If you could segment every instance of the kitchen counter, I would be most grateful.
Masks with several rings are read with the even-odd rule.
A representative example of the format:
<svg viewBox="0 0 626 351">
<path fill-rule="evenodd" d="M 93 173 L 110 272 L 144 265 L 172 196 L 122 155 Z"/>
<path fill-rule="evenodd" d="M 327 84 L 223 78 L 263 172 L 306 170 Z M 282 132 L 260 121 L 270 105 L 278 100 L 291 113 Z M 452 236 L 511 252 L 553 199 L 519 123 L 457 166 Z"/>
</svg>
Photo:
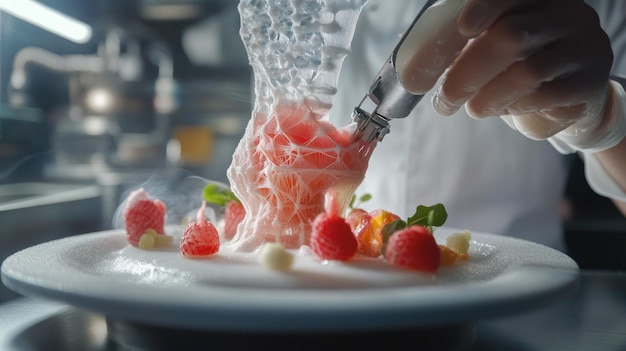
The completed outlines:
<svg viewBox="0 0 626 351">
<path fill-rule="evenodd" d="M 73 235 L 101 230 L 101 192 L 99 186 L 91 184 L 40 182 L 12 183 L 0 184 L 0 261 L 18 251 L 37 244 Z M 13 292 L 6 288 L 0 282 L 0 303 L 14 296 Z"/>
<path fill-rule="evenodd" d="M 618 351 L 626 350 L 626 272 L 614 271 L 583 271 L 581 275 L 581 283 L 578 289 L 561 301 L 546 308 L 520 315 L 488 321 L 484 321 L 478 324 L 478 339 L 473 350 L 545 351 Z"/>
<path fill-rule="evenodd" d="M 580 287 L 574 292 L 564 296 L 562 300 L 550 306 L 518 315 L 471 323 L 459 329 L 451 329 L 458 335 L 468 336 L 467 331 L 471 331 L 473 342 L 466 343 L 461 349 L 467 351 L 493 351 L 497 350 L 522 351 L 616 351 L 626 349 L 626 272 L 610 271 L 582 270 Z M 24 298 L 18 298 L 0 306 L 0 350 L 7 351 L 39 350 L 80 351 L 126 350 L 110 338 L 113 331 L 119 332 L 120 323 L 108 323 L 105 317 L 54 302 Z M 333 337 L 326 339 L 326 349 L 333 349 L 332 341 L 350 342 L 351 349 L 370 349 L 373 333 L 365 332 L 353 335 L 351 339 Z M 405 331 L 393 335 L 405 339 L 400 341 L 414 349 L 419 346 L 420 340 L 416 337 L 421 331 Z M 246 340 L 247 335 L 229 335 L 227 338 L 214 333 L 210 346 L 223 350 L 226 342 L 234 337 Z M 280 349 L 280 335 L 273 335 L 270 339 L 275 345 L 274 349 Z M 346 349 L 346 344 L 334 343 L 340 349 Z M 444 334 L 447 329 L 443 328 L 439 331 Z M 209 338 L 204 338 L 205 342 L 209 342 Z"/>
</svg>

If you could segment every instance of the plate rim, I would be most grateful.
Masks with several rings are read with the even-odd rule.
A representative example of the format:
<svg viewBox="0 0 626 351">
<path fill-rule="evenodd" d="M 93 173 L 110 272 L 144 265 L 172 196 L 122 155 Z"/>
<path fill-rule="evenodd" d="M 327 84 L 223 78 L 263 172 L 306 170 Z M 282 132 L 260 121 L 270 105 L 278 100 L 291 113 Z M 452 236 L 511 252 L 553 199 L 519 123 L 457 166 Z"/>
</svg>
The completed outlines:
<svg viewBox="0 0 626 351">
<path fill-rule="evenodd" d="M 562 252 L 521 239 L 472 231 L 473 237 L 488 238 L 493 237 L 540 246 L 558 253 L 568 263 L 564 267 L 523 265 L 511 271 L 506 271 L 492 279 L 466 283 L 462 288 L 467 297 L 459 301 L 444 300 L 455 296 L 446 285 L 379 288 L 359 291 L 354 297 L 354 289 L 328 290 L 294 290 L 286 294 L 269 294 L 254 303 L 242 303 L 241 297 L 251 293 L 272 292 L 277 290 L 265 288 L 243 289 L 231 287 L 210 287 L 202 293 L 208 293 L 206 304 L 198 304 L 198 296 L 188 300 L 179 299 L 167 300 L 167 293 L 178 290 L 165 288 L 153 291 L 147 296 L 139 296 L 146 286 L 128 284 L 120 295 L 96 289 L 86 284 L 80 288 L 65 286 L 40 276 L 29 276 L 29 269 L 20 269 L 19 263 L 30 255 L 44 253 L 52 246 L 70 243 L 77 244 L 119 234 L 120 230 L 116 229 L 68 237 L 36 245 L 12 254 L 1 264 L 2 281 L 8 287 L 25 296 L 55 300 L 115 318 L 170 327 L 232 331 L 261 331 L 265 332 L 351 330 L 409 327 L 427 327 L 438 325 L 469 322 L 517 313 L 545 306 L 575 289 L 579 282 L 579 269 L 575 261 Z M 392 299 L 383 305 L 371 306 L 372 295 L 383 292 Z M 437 294 L 443 298 L 426 304 L 417 299 Z M 93 274 L 82 273 L 94 280 Z M 130 290 L 138 295 L 127 295 Z M 491 299 L 482 298 L 487 293 Z"/>
</svg>

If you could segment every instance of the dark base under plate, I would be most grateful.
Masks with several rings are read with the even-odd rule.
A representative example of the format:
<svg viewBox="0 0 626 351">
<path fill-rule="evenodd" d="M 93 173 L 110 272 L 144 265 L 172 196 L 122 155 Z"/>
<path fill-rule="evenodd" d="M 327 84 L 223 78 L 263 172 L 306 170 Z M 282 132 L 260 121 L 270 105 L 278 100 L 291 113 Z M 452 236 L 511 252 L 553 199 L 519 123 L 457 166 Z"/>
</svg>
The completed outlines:
<svg viewBox="0 0 626 351">
<path fill-rule="evenodd" d="M 476 336 L 475 324 L 468 324 L 400 330 L 385 330 L 338 332 L 319 332 L 259 333 L 242 333 L 215 331 L 195 331 L 174 329 L 107 319 L 108 335 L 112 350 L 149 350 L 153 351 L 166 350 L 202 349 L 227 350 L 269 350 L 276 351 L 287 350 L 291 351 L 296 350 L 300 351 L 377 349 L 381 346 L 383 350 L 451 350 L 458 351 L 471 349 Z"/>
<path fill-rule="evenodd" d="M 23 331 L 12 340 L 11 349 L 37 351 L 49 350 L 68 351 L 142 351 L 179 350 L 270 350 L 274 351 L 341 350 L 372 350 L 376 349 L 391 350 L 418 350 L 463 351 L 470 350 L 476 339 L 476 326 L 472 323 L 434 327 L 399 330 L 377 330 L 344 332 L 288 333 L 247 333 L 199 330 L 183 330 L 117 320 L 75 309 L 69 309 L 38 322 Z"/>
</svg>

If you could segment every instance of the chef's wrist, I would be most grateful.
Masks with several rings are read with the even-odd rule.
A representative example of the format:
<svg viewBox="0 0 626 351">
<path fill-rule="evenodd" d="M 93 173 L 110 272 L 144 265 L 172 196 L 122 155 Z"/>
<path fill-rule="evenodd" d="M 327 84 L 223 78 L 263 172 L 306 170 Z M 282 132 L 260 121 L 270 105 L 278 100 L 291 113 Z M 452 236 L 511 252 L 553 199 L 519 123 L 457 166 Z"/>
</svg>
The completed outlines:
<svg viewBox="0 0 626 351">
<path fill-rule="evenodd" d="M 560 152 L 566 154 L 575 152 L 594 153 L 608 149 L 613 147 L 623 140 L 626 135 L 626 93 L 623 86 L 614 80 L 610 80 L 606 105 L 602 118 L 587 117 L 575 123 L 571 126 L 551 137 L 547 140 Z"/>
</svg>

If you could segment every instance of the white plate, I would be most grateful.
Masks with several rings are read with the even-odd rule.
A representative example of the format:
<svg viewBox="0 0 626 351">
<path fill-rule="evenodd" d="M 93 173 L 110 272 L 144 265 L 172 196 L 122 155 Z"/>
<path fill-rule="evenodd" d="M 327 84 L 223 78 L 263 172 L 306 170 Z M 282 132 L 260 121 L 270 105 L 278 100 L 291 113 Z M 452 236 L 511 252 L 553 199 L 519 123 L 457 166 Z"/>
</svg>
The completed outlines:
<svg viewBox="0 0 626 351">
<path fill-rule="evenodd" d="M 122 231 L 115 230 L 71 237 L 46 243 L 23 250 L 6 259 L 2 266 L 2 280 L 9 288 L 27 296 L 48 298 L 124 320 L 174 327 L 237 331 L 287 331 L 360 330 L 372 328 L 418 327 L 467 322 L 519 312 L 546 305 L 577 285 L 578 267 L 572 259 L 560 252 L 531 242 L 496 235 L 473 233 L 469 261 L 440 269 L 436 276 L 394 268 L 379 259 L 358 258 L 348 263 L 334 262 L 323 264 L 303 250 L 299 250 L 292 272 L 270 271 L 257 263 L 255 254 L 231 253 L 225 245 L 217 256 L 209 259 L 193 260 L 182 257 L 176 247 L 159 251 L 145 251 L 129 246 Z M 439 227 L 435 234 L 440 243 L 455 230 Z"/>
</svg>

